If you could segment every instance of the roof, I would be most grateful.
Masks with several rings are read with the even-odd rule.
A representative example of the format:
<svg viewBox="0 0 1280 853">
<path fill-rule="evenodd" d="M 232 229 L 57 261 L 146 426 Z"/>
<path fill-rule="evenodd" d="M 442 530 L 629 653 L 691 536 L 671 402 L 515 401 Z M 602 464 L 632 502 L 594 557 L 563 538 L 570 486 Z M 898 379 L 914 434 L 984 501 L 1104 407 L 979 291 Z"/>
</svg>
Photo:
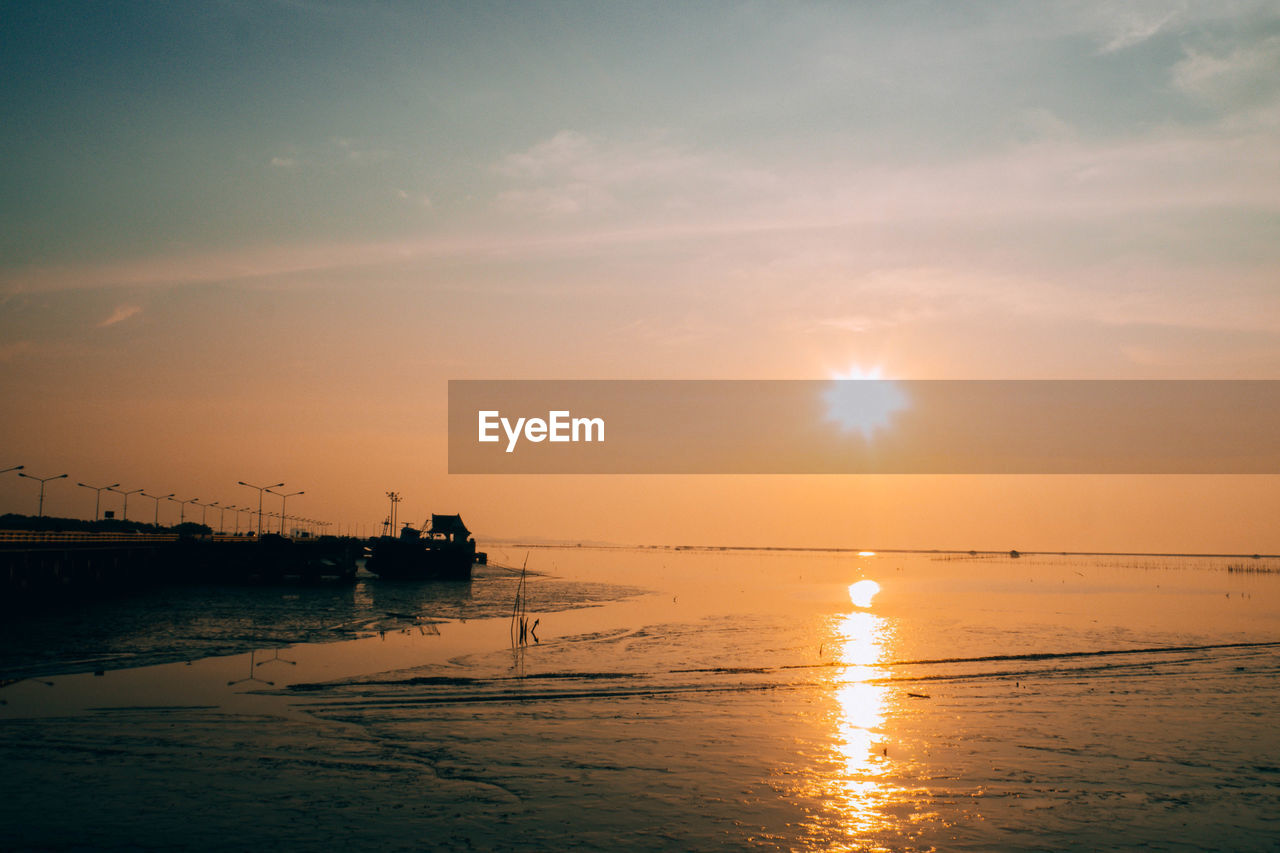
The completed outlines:
<svg viewBox="0 0 1280 853">
<path fill-rule="evenodd" d="M 433 513 L 431 517 L 431 532 L 436 534 L 459 535 L 465 537 L 470 533 L 459 515 L 445 515 Z"/>
</svg>

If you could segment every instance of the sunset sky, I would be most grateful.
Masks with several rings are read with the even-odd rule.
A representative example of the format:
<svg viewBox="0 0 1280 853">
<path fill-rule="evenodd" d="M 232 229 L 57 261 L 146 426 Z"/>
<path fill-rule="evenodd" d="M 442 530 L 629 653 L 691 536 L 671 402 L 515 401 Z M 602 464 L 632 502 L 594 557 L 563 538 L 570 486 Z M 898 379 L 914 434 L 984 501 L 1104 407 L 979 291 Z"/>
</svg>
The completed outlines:
<svg viewBox="0 0 1280 853">
<path fill-rule="evenodd" d="M 1280 552 L 1280 477 L 448 476 L 445 385 L 449 379 L 562 378 L 821 379 L 856 368 L 895 378 L 1280 378 L 1280 10 L 1274 2 L 1082 3 L 250 3 L 200 3 L 2 4 L 0 11 L 0 378 L 5 399 L 0 466 L 71 477 L 47 487 L 47 514 L 92 517 L 94 495 L 76 480 L 242 505 L 257 498 L 239 480 L 307 490 L 288 510 L 343 525 L 381 522 L 389 488 L 403 493 L 402 520 L 455 511 L 483 536 L 666 543 Z M 0 474 L 0 511 L 35 513 L 37 483 Z M 130 498 L 130 517 L 150 519 L 152 502 Z"/>
</svg>

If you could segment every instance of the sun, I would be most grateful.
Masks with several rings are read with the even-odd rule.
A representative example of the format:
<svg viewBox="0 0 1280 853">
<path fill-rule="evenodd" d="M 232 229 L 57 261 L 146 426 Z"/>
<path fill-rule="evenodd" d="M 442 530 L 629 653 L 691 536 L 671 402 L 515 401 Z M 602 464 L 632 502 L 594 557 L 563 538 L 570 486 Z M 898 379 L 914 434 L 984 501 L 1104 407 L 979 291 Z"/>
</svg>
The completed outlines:
<svg viewBox="0 0 1280 853">
<path fill-rule="evenodd" d="M 844 431 L 860 433 L 868 442 L 879 431 L 888 429 L 897 413 L 909 406 L 910 401 L 901 383 L 884 378 L 880 367 L 865 370 L 855 366 L 844 372 L 834 374 L 824 394 L 827 420 L 834 422 Z"/>
</svg>

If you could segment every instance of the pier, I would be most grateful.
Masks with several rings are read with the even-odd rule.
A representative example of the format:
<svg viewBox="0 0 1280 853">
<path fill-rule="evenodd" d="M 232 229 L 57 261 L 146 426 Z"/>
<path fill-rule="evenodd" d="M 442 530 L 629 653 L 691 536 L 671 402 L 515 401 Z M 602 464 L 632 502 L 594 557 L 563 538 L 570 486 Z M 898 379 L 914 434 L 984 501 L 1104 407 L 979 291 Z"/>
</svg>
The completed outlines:
<svg viewBox="0 0 1280 853">
<path fill-rule="evenodd" d="M 222 536 L 188 537 L 170 533 L 117 533 L 0 531 L 0 579 L 7 607 L 102 595 L 141 587 L 172 583 L 316 582 L 322 580 L 351 581 L 355 576 L 357 559 L 363 554 L 363 541 L 349 537 L 289 538 L 267 533 L 264 537 Z"/>
</svg>

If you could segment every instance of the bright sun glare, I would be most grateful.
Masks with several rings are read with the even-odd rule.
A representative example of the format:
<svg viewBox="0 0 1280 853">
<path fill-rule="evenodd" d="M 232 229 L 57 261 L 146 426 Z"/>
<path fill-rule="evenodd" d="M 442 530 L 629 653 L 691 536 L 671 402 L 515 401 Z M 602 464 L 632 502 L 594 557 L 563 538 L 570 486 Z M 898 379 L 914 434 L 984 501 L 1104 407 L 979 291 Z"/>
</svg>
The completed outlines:
<svg viewBox="0 0 1280 853">
<path fill-rule="evenodd" d="M 855 606 L 865 608 L 870 607 L 873 598 L 880 590 L 880 585 L 873 580 L 865 579 L 850 585 L 848 589 L 851 601 Z"/>
<path fill-rule="evenodd" d="M 845 431 L 860 433 L 865 440 L 871 440 L 878 431 L 887 430 L 898 412 L 908 407 L 910 402 L 900 383 L 884 378 L 879 366 L 866 371 L 855 365 L 845 372 L 832 374 L 833 381 L 824 395 L 827 417 Z"/>
</svg>

